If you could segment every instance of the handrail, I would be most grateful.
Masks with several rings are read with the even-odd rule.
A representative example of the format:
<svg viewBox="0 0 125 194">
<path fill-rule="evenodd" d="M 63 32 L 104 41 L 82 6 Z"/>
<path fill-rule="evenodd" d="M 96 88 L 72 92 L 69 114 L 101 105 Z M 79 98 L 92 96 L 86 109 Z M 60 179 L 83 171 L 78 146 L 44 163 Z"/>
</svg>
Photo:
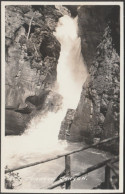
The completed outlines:
<svg viewBox="0 0 125 194">
<path fill-rule="evenodd" d="M 119 161 L 119 157 L 118 156 L 114 156 L 116 157 L 111 158 L 97 164 L 90 167 L 89 167 L 82 172 L 78 173 L 71 177 L 69 176 L 70 177 L 65 177 L 64 179 L 57 181 L 47 188 L 48 189 L 52 189 L 56 187 L 69 181 L 73 181 L 74 179 L 84 175 L 91 172 L 104 166 L 109 162 L 113 162 L 112 163 Z"/>
<path fill-rule="evenodd" d="M 19 170 L 33 166 L 41 164 L 47 162 L 57 159 L 61 158 L 62 157 L 76 153 L 81 151 L 86 150 L 90 148 L 92 148 L 105 143 L 115 140 L 119 138 L 119 136 L 116 136 L 111 138 L 105 139 L 103 140 L 98 143 L 95 143 L 91 145 L 89 145 L 85 147 L 80 148 L 73 151 L 71 151 L 61 154 L 57 155 L 57 156 L 46 159 L 36 162 L 25 165 L 23 165 L 19 167 L 14 168 L 5 170 L 5 173 L 13 172 L 14 171 Z"/>
</svg>

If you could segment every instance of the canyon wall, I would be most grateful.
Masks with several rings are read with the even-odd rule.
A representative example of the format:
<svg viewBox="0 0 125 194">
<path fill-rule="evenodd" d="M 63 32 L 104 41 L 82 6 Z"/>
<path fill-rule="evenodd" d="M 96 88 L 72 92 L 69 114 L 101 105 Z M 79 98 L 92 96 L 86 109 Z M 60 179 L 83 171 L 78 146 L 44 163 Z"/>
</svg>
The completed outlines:
<svg viewBox="0 0 125 194">
<path fill-rule="evenodd" d="M 120 10 L 119 6 L 83 6 L 78 9 L 79 27 L 79 35 L 81 38 L 82 53 L 85 61 L 88 67 L 89 75 L 83 87 L 80 100 L 75 114 L 74 119 L 70 128 L 70 136 L 67 137 L 71 141 L 82 141 L 93 142 L 97 138 L 102 139 L 106 138 L 111 137 L 119 133 L 119 116 L 120 82 L 120 60 L 119 55 L 120 51 L 119 46 L 120 38 L 119 15 Z M 115 146 L 111 149 L 118 150 L 118 146 Z"/>
<path fill-rule="evenodd" d="M 55 92 L 52 91 L 52 89 L 55 85 L 56 77 L 57 72 L 56 71 L 58 60 L 60 53 L 60 44 L 57 40 L 53 34 L 59 18 L 66 14 L 71 15 L 67 8 L 60 6 L 49 5 L 39 6 L 32 5 L 28 6 L 16 6 L 10 5 L 5 7 L 5 44 L 6 64 L 5 63 L 6 78 L 6 135 L 19 134 L 23 132 L 29 120 L 40 110 L 44 110 L 57 111 L 61 103 L 61 96 Z"/>
</svg>

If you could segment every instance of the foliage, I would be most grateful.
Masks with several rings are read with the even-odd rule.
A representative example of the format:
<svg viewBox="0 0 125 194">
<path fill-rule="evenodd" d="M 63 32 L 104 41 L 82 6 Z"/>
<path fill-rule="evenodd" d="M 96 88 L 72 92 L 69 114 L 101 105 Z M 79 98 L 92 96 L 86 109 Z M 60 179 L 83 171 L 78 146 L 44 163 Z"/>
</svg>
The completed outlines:
<svg viewBox="0 0 125 194">
<path fill-rule="evenodd" d="M 5 179 L 5 188 L 8 189 L 14 189 L 15 187 L 15 185 L 20 185 L 21 183 L 20 184 L 21 179 L 19 175 L 19 173 L 11 172 L 10 172 L 6 174 Z M 6 170 L 10 169 L 6 166 L 5 169 Z"/>
</svg>

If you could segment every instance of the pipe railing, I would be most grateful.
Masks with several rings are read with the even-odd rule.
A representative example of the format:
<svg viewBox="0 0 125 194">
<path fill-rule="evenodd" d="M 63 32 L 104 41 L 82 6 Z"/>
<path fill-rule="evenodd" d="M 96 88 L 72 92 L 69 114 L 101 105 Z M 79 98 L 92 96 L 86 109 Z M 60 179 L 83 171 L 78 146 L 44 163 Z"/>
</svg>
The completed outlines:
<svg viewBox="0 0 125 194">
<path fill-rule="evenodd" d="M 48 189 L 52 189 L 61 185 L 62 184 L 70 182 L 77 178 L 87 174 L 106 165 L 110 162 L 115 163 L 113 162 L 117 162 L 119 161 L 119 157 L 117 156 L 112 158 L 111 158 L 101 162 L 86 169 L 82 172 L 78 173 L 73 176 L 66 177 L 61 179 L 62 180 L 57 181 L 47 188 Z M 106 173 L 107 171 L 105 178 L 107 183 L 108 179 L 109 181 L 108 177 L 109 170 L 108 171 L 106 169 Z M 67 187 L 66 189 L 68 189 Z"/>
<path fill-rule="evenodd" d="M 97 164 L 87 168 L 82 172 L 76 174 L 72 176 L 71 175 L 71 164 L 70 155 L 82 151 L 86 150 L 90 148 L 93 148 L 100 145 L 110 142 L 119 138 L 119 136 L 116 136 L 111 138 L 105 139 L 97 143 L 80 148 L 73 151 L 69 151 L 55 156 L 53 157 L 47 158 L 49 159 L 44 159 L 40 161 L 32 163 L 25 165 L 19 166 L 21 167 L 16 167 L 11 169 L 7 169 L 6 168 L 5 173 L 9 173 L 15 171 L 30 167 L 34 166 L 51 161 L 58 159 L 62 157 L 65 157 L 65 164 L 64 177 L 60 177 L 62 178 L 59 180 L 58 180 L 48 187 L 47 189 L 52 189 L 54 188 L 65 184 L 65 189 L 70 189 L 71 187 L 71 181 L 72 181 L 76 178 L 80 177 L 87 174 L 104 166 L 105 166 L 105 182 L 106 188 L 109 188 L 110 186 L 111 181 L 110 180 L 110 169 L 114 171 L 114 169 L 111 165 L 111 164 L 119 161 L 119 157 L 117 156 L 110 158 Z M 118 176 L 117 174 L 117 177 L 119 180 Z M 114 184 L 113 187 L 114 188 L 115 188 Z M 116 175 L 116 170 L 115 173 Z"/>
<path fill-rule="evenodd" d="M 78 152 L 86 150 L 90 148 L 94 148 L 95 147 L 103 144 L 106 143 L 110 142 L 119 138 L 119 136 L 116 136 L 111 138 L 105 139 L 97 143 L 92 144 L 85 147 L 80 148 L 73 151 L 69 151 L 65 153 L 56 155 L 56 156 L 48 158 L 49 159 L 44 159 L 40 161 L 31 163 L 26 165 L 23 165 L 19 167 L 16 167 L 11 169 L 7 169 L 6 168 L 5 173 L 7 173 L 19 170 L 30 167 L 38 165 L 44 163 L 54 160 L 59 159 L 59 158 L 67 156 Z"/>
</svg>

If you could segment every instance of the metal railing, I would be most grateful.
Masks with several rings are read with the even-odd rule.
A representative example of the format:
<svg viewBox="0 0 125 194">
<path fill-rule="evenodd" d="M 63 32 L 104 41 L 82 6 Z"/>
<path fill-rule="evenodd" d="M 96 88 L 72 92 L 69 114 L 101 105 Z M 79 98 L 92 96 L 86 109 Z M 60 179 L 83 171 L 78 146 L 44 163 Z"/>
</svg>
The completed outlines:
<svg viewBox="0 0 125 194">
<path fill-rule="evenodd" d="M 82 172 L 76 174 L 72 176 L 71 175 L 71 164 L 70 155 L 82 151 L 86 150 L 90 148 L 95 148 L 93 147 L 99 146 L 106 143 L 110 142 L 119 138 L 119 136 L 114 136 L 116 137 L 109 138 L 101 141 L 97 143 L 92 144 L 85 147 L 80 148 L 73 151 L 69 151 L 65 153 L 57 155 L 53 157 L 47 158 L 49 159 L 44 159 L 40 161 L 31 163 L 26 165 L 22 165 L 22 166 L 10 169 L 6 169 L 4 174 L 19 170 L 30 167 L 38 165 L 61 158 L 61 157 L 65 157 L 65 176 L 64 176 L 65 178 L 58 180 L 48 187 L 47 189 L 52 189 L 61 185 L 64 185 L 65 183 L 65 189 L 70 189 L 71 187 L 71 181 L 72 181 L 76 178 L 80 177 L 89 173 L 104 166 L 105 166 L 105 181 L 107 190 L 109 188 L 111 184 L 110 175 L 110 170 L 112 170 L 117 176 L 118 178 L 118 175 L 115 170 L 112 166 L 111 164 L 112 164 L 119 161 L 119 157 L 117 156 L 109 158 L 111 159 L 104 160 L 104 161 L 90 167 L 86 169 Z M 115 185 L 114 188 L 115 190 Z"/>
</svg>

